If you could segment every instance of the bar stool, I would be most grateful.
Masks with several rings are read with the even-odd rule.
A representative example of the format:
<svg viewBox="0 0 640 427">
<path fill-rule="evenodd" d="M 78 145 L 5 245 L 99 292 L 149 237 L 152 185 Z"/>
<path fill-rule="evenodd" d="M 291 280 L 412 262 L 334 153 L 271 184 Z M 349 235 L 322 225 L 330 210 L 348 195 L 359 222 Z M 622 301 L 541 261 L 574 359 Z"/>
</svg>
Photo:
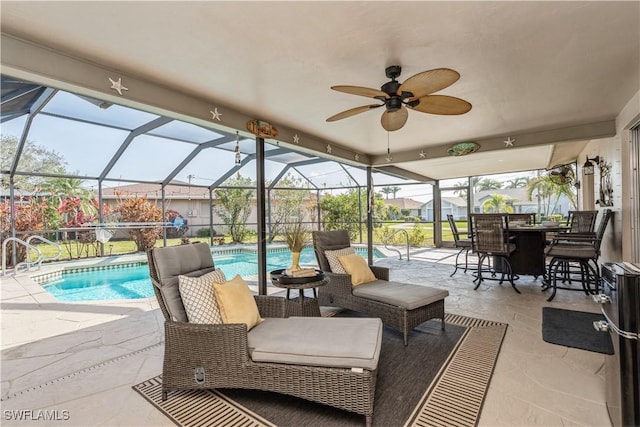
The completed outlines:
<svg viewBox="0 0 640 427">
<path fill-rule="evenodd" d="M 486 279 L 495 280 L 499 280 L 500 285 L 505 280 L 505 276 L 517 293 L 521 293 L 516 287 L 514 281 L 516 277 L 513 272 L 509 260 L 510 255 L 515 251 L 516 245 L 511 242 L 508 229 L 508 219 L 507 214 L 474 214 L 470 215 L 472 227 L 472 245 L 473 251 L 477 253 L 479 258 L 478 260 L 474 291 L 477 290 L 481 283 Z M 482 274 L 488 270 L 482 268 L 484 261 L 489 259 L 491 257 L 501 260 L 502 268 L 500 279 L 493 279 L 498 272 L 494 268 L 488 268 L 491 272 L 492 278 L 487 278 Z"/>
<path fill-rule="evenodd" d="M 472 239 L 468 234 L 466 238 L 461 237 L 452 214 L 448 214 L 447 217 L 453 236 L 454 240 L 454 245 L 456 248 L 460 248 L 460 250 L 457 254 L 455 260 L 455 267 L 453 271 L 450 276 L 451 277 L 456 273 L 458 268 L 464 267 L 465 274 L 469 270 L 468 261 L 468 255 L 472 248 Z M 466 254 L 465 255 L 465 259 L 463 264 L 459 262 L 459 258 L 462 253 Z M 470 268 L 473 270 L 476 268 Z"/>
<path fill-rule="evenodd" d="M 584 291 L 588 295 L 592 293 L 598 293 L 600 285 L 600 278 L 598 266 L 598 259 L 600 255 L 600 248 L 602 239 L 607 226 L 613 214 L 612 209 L 605 209 L 596 233 L 561 233 L 556 236 L 546 251 L 546 257 L 552 257 L 548 265 L 547 282 L 542 291 L 552 288 L 552 293 L 546 301 L 551 301 L 555 297 L 557 289 Z M 558 285 L 558 280 L 564 283 L 575 281 L 580 284 L 581 288 Z"/>
</svg>

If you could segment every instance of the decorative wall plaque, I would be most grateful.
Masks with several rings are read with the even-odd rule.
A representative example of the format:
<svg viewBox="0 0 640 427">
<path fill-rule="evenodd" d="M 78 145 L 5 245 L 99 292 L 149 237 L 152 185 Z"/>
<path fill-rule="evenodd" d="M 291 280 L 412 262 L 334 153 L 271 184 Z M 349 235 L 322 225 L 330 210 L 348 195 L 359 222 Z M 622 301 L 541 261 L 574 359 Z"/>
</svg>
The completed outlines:
<svg viewBox="0 0 640 427">
<path fill-rule="evenodd" d="M 278 134 L 278 130 L 273 126 L 269 123 L 264 121 L 254 119 L 247 122 L 247 130 L 257 136 L 263 138 L 275 138 Z"/>
<path fill-rule="evenodd" d="M 448 150 L 448 154 L 451 156 L 461 156 L 465 155 L 470 154 L 478 150 L 481 147 L 477 143 L 473 142 L 462 142 L 452 145 Z"/>
</svg>

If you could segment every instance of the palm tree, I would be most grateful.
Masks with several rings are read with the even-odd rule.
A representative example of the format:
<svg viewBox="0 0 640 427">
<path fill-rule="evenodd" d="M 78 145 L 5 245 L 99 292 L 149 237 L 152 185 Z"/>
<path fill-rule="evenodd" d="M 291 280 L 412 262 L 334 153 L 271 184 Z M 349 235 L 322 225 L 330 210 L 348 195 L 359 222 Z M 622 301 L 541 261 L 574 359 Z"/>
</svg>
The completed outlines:
<svg viewBox="0 0 640 427">
<path fill-rule="evenodd" d="M 544 212 L 539 212 L 547 217 L 554 212 L 561 196 L 566 196 L 575 210 L 577 206 L 577 197 L 570 182 L 562 183 L 558 182 L 558 180 L 547 174 L 529 180 L 526 188 L 528 200 L 533 200 L 534 191 L 544 208 Z"/>
<path fill-rule="evenodd" d="M 497 193 L 493 193 L 482 205 L 483 212 L 488 213 L 499 213 L 503 212 L 508 213 L 513 213 L 513 208 L 511 205 L 513 199 Z"/>
<path fill-rule="evenodd" d="M 56 208 L 62 204 L 63 200 L 69 199 L 78 198 L 80 202 L 79 208 L 87 215 L 95 215 L 97 210 L 93 203 L 95 198 L 94 192 L 82 186 L 85 181 L 75 178 L 57 177 L 48 179 L 42 183 L 42 189 L 45 193 L 49 193 L 50 201 L 52 205 Z"/>
<path fill-rule="evenodd" d="M 526 187 L 529 180 L 529 178 L 523 177 L 518 177 L 513 179 L 506 182 L 505 184 L 505 188 L 510 189 L 522 188 Z"/>
<path fill-rule="evenodd" d="M 459 182 L 453 185 L 455 189 L 453 193 L 466 200 L 467 199 L 468 191 L 468 186 L 467 182 Z"/>
<path fill-rule="evenodd" d="M 502 183 L 498 181 L 492 179 L 486 178 L 479 180 L 476 185 L 474 185 L 476 191 L 493 190 L 502 188 Z"/>
<path fill-rule="evenodd" d="M 392 187 L 383 187 L 381 190 L 381 192 L 385 194 L 387 196 L 384 198 L 389 199 L 389 194 L 393 193 L 393 191 Z"/>
</svg>

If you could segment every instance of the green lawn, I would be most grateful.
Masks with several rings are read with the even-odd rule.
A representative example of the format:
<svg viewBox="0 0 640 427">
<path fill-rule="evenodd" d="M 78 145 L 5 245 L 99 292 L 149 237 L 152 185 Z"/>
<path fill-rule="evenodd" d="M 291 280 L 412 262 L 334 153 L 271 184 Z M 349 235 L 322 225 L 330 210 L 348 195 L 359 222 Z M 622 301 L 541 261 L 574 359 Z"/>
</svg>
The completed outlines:
<svg viewBox="0 0 640 427">
<path fill-rule="evenodd" d="M 59 259 L 64 260 L 94 257 L 99 254 L 100 248 L 99 243 L 83 244 L 73 241 L 60 244 L 64 250 Z M 137 252 L 136 246 L 134 242 L 129 240 L 119 240 L 117 241 L 110 241 L 104 245 L 104 256 L 114 255 L 132 254 Z M 424 241 L 427 246 L 433 244 L 433 223 L 422 223 L 421 227 L 425 235 Z M 53 246 L 46 244 L 38 244 L 38 247 L 45 258 L 55 256 L 56 250 Z M 453 241 L 453 237 L 448 224 L 443 224 L 442 233 L 442 237 L 443 241 Z M 172 246 L 180 244 L 181 240 L 179 237 L 172 239 L 167 239 L 167 245 Z M 467 225 L 466 221 L 456 223 L 460 232 L 465 234 Z M 209 243 L 209 237 L 190 237 L 191 242 L 199 241 Z M 245 243 L 256 243 L 256 236 L 252 234 Z M 155 247 L 163 247 L 163 239 L 157 239 Z M 374 234 L 374 244 L 382 244 L 382 241 Z M 405 228 L 410 234 L 414 224 L 407 224 Z M 32 250 L 31 258 L 36 260 L 37 254 Z M 366 232 L 363 232 L 363 242 L 366 242 Z M 230 236 L 226 236 L 226 243 L 231 241 Z"/>
</svg>

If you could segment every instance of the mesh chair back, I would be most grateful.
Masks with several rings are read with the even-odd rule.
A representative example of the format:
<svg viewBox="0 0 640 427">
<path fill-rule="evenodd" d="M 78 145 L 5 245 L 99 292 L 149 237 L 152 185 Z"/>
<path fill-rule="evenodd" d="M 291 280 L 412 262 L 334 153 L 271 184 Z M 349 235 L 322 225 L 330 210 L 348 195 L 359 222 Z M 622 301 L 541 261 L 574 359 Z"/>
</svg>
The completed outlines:
<svg viewBox="0 0 640 427">
<path fill-rule="evenodd" d="M 568 222 L 569 232 L 574 233 L 593 233 L 596 221 L 597 211 L 593 210 L 594 211 L 569 211 L 568 218 Z"/>
<path fill-rule="evenodd" d="M 602 240 L 608 224 L 610 220 L 613 215 L 612 209 L 605 209 L 602 214 L 602 215 L 596 234 L 595 247 L 597 252 L 599 252 Z"/>
<path fill-rule="evenodd" d="M 454 219 L 452 214 L 447 214 L 447 218 L 451 231 L 453 235 L 454 241 L 455 246 L 458 246 L 460 238 L 460 236 Z"/>
<path fill-rule="evenodd" d="M 533 213 L 519 213 L 515 214 L 507 214 L 509 222 L 518 221 L 523 221 L 527 224 L 532 226 L 535 222 L 535 214 Z"/>
<path fill-rule="evenodd" d="M 312 231 L 312 238 L 314 250 L 318 264 L 321 270 L 326 271 L 331 271 L 330 265 L 325 255 L 325 250 L 334 250 L 347 248 L 351 244 L 349 235 L 347 230 L 336 230 L 332 231 Z"/>
<path fill-rule="evenodd" d="M 508 245 L 508 219 L 507 214 L 471 214 L 473 250 L 478 253 L 509 254 Z"/>
</svg>

